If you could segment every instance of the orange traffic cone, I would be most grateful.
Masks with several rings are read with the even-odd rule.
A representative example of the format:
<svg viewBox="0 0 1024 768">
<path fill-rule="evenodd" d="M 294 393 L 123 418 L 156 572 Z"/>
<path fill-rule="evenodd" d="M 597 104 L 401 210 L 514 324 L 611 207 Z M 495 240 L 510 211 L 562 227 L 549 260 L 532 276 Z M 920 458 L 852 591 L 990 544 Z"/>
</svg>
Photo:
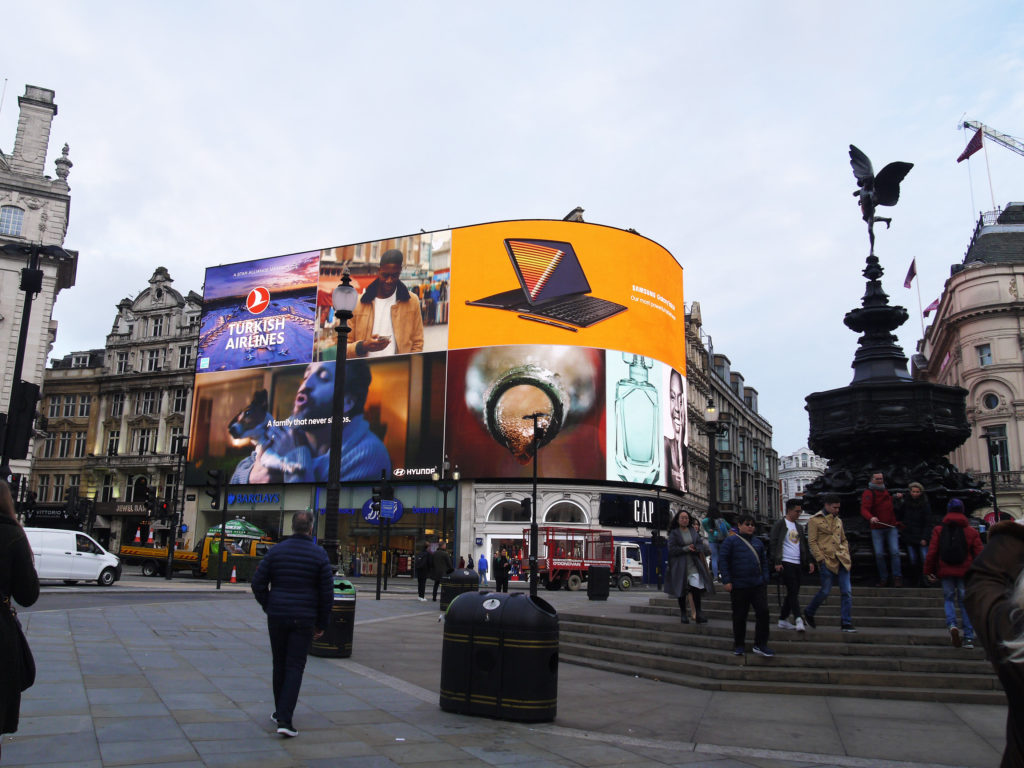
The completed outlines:
<svg viewBox="0 0 1024 768">
<path fill-rule="evenodd" d="M 148 532 L 147 544 L 152 545 L 154 542 L 153 531 L 151 527 Z"/>
<path fill-rule="evenodd" d="M 230 583 L 237 583 L 237 577 L 236 568 L 237 567 L 233 566 L 229 584 Z"/>
<path fill-rule="evenodd" d="M 141 543 L 141 530 L 138 526 L 137 529 L 134 539 L 134 543 L 138 544 Z"/>
</svg>

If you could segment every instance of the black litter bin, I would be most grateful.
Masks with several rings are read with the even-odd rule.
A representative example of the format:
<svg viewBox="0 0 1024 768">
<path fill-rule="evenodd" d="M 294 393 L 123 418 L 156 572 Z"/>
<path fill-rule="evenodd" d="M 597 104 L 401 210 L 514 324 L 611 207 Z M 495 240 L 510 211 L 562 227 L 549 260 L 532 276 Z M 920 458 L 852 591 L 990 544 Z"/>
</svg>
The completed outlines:
<svg viewBox="0 0 1024 768">
<path fill-rule="evenodd" d="M 587 591 L 588 599 L 598 601 L 608 600 L 610 592 L 610 575 L 611 571 L 608 566 L 601 566 L 593 565 L 588 567 Z"/>
<path fill-rule="evenodd" d="M 476 572 L 468 569 L 455 569 L 441 579 L 440 611 L 445 611 L 456 596 L 466 592 L 479 592 L 479 580 Z"/>
<path fill-rule="evenodd" d="M 345 578 L 336 576 L 333 581 L 334 585 L 333 603 L 326 632 L 318 639 L 314 639 L 310 652 L 312 656 L 336 658 L 351 657 L 352 647 L 356 594 L 353 584 Z"/>
<path fill-rule="evenodd" d="M 470 592 L 457 597 L 446 612 L 441 667 L 440 706 L 444 711 L 528 722 L 552 721 L 556 716 L 559 630 L 557 612 L 543 599 L 522 594 Z"/>
</svg>

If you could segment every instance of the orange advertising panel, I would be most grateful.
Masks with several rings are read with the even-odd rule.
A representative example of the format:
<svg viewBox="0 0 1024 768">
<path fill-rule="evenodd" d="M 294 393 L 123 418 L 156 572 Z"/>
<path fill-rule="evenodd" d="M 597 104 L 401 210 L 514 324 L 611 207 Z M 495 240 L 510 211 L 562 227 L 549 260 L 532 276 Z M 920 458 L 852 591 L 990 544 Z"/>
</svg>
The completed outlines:
<svg viewBox="0 0 1024 768">
<path fill-rule="evenodd" d="M 660 360 L 685 375 L 683 270 L 670 253 L 657 243 L 627 231 L 588 223 L 539 220 L 522 220 L 491 223 L 451 230 L 451 297 L 448 339 L 449 349 L 522 344 L 555 344 L 621 350 Z"/>
</svg>

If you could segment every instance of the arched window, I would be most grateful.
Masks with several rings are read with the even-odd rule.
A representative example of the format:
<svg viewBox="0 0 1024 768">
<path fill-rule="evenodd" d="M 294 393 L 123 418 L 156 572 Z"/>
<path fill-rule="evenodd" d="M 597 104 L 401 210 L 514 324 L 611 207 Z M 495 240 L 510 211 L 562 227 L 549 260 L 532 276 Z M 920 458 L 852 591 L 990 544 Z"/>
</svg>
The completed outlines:
<svg viewBox="0 0 1024 768">
<path fill-rule="evenodd" d="M 807 467 L 808 465 L 808 456 L 806 453 L 802 453 L 804 454 L 801 454 L 801 466 L 803 467 Z"/>
<path fill-rule="evenodd" d="M 518 501 L 505 500 L 493 507 L 488 515 L 487 522 L 508 522 L 529 523 L 530 519 Z"/>
<path fill-rule="evenodd" d="M 587 524 L 587 516 L 579 505 L 570 501 L 562 501 L 553 505 L 549 508 L 544 516 L 544 522 L 548 524 Z"/>
<path fill-rule="evenodd" d="M 15 206 L 4 206 L 0 208 L 0 235 L 21 236 L 22 229 L 24 210 Z"/>
</svg>

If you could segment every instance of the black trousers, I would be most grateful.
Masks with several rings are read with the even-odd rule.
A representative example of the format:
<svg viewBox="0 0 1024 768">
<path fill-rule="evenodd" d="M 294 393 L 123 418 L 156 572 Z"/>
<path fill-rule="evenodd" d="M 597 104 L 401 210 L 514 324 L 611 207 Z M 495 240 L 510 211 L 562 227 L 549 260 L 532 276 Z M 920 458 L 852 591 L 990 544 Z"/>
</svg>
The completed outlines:
<svg viewBox="0 0 1024 768">
<path fill-rule="evenodd" d="M 436 601 L 439 588 L 441 583 L 441 579 L 435 579 L 433 583 L 433 591 L 432 596 L 434 601 Z"/>
<path fill-rule="evenodd" d="M 745 588 L 738 588 L 734 586 L 730 593 L 735 647 L 744 647 L 747 617 L 750 607 L 753 607 L 755 616 L 755 645 L 763 648 L 767 644 L 769 631 L 769 614 L 767 602 L 767 587 L 763 584 L 758 586 Z"/>
<path fill-rule="evenodd" d="M 802 615 L 799 603 L 799 592 L 801 584 L 801 565 L 783 561 L 781 576 L 782 583 L 785 587 L 786 593 L 781 609 L 780 619 L 786 619 L 791 613 L 795 620 Z"/>
<path fill-rule="evenodd" d="M 425 597 L 426 584 L 428 576 L 426 572 L 423 572 L 422 575 L 418 574 L 417 575 L 418 597 L 423 598 Z"/>
<path fill-rule="evenodd" d="M 495 592 L 508 592 L 509 577 L 506 575 L 502 577 L 500 576 L 495 576 Z"/>
<path fill-rule="evenodd" d="M 301 684 L 308 654 L 311 647 L 315 623 L 311 620 L 274 618 L 268 616 L 268 626 L 273 662 L 272 682 L 276 716 L 281 723 L 291 723 Z"/>
</svg>

